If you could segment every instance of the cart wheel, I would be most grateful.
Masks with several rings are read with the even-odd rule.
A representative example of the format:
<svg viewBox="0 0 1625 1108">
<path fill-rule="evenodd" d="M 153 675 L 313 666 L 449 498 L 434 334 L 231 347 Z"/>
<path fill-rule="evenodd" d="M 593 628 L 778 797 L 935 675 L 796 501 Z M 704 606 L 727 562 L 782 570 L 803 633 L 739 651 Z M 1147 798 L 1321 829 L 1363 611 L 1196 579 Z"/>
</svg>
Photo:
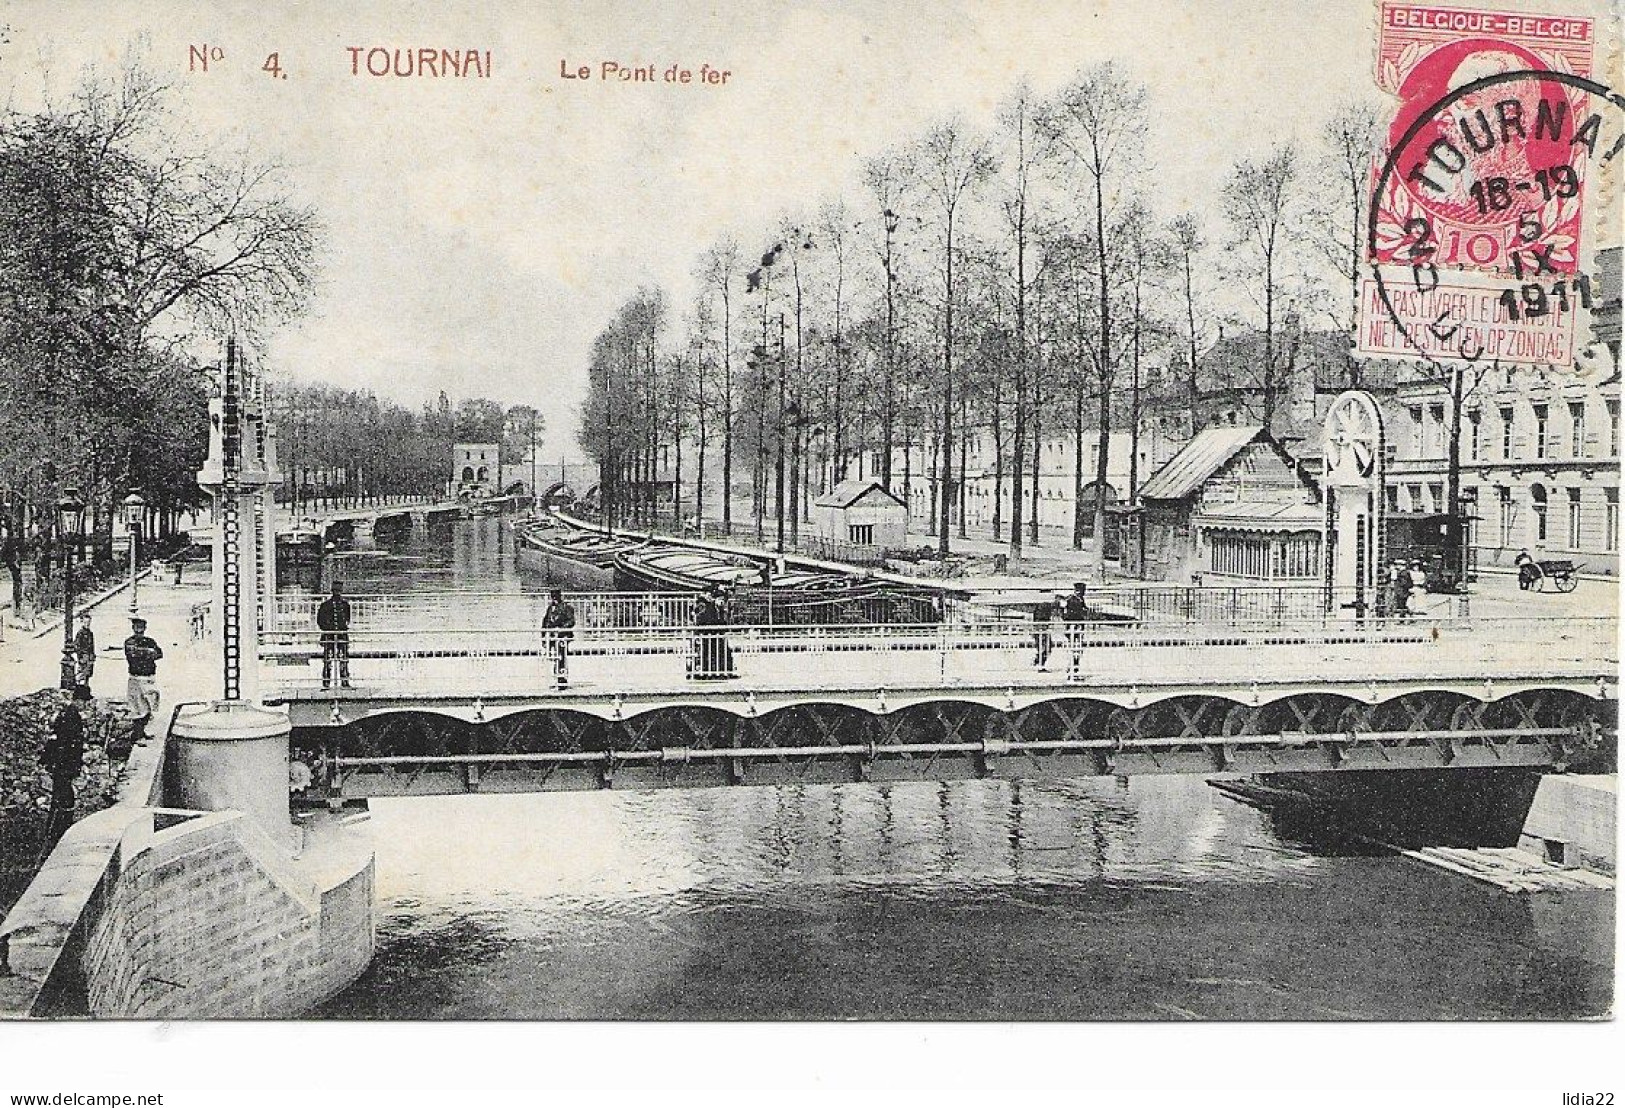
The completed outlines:
<svg viewBox="0 0 1625 1108">
<path fill-rule="evenodd" d="M 1577 587 L 1578 581 L 1577 575 L 1572 574 L 1554 578 L 1554 583 L 1558 592 L 1567 593 L 1574 591 Z"/>
</svg>

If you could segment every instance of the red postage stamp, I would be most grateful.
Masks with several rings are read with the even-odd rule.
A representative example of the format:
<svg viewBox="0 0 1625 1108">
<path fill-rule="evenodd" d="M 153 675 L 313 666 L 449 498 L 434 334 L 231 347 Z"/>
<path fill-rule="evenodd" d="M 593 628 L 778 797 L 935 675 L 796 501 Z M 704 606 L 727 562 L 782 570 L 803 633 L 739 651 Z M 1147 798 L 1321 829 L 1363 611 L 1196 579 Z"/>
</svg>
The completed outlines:
<svg viewBox="0 0 1625 1108">
<path fill-rule="evenodd" d="M 1569 294 L 1568 283 L 1585 278 L 1584 211 L 1587 171 L 1600 154 L 1600 118 L 1583 84 L 1592 73 L 1595 27 L 1592 19 L 1387 2 L 1380 9 L 1376 81 L 1396 102 L 1373 173 L 1370 260 L 1379 269 L 1363 290 L 1359 349 L 1382 355 L 1437 357 L 1452 351 L 1468 330 L 1473 348 L 1485 355 L 1519 363 L 1570 364 L 1573 356 L 1573 313 L 1521 310 L 1522 286 L 1510 293 L 1506 284 L 1542 279 L 1541 296 Z M 1385 286 L 1381 271 L 1406 275 Z M 1435 344 L 1441 318 L 1449 322 Z"/>
<path fill-rule="evenodd" d="M 1449 92 L 1496 76 L 1515 73 L 1552 73 L 1591 76 L 1594 27 L 1592 20 L 1395 3 L 1382 4 L 1377 59 L 1378 86 L 1399 99 L 1385 145 L 1400 156 L 1380 195 L 1375 262 L 1409 262 L 1406 227 L 1419 217 L 1430 220 L 1436 247 L 1432 260 L 1442 267 L 1514 272 L 1532 261 L 1523 255 L 1539 245 L 1544 262 L 1558 273 L 1573 274 L 1578 263 L 1586 156 L 1574 157 L 1576 135 L 1587 116 L 1585 97 L 1560 83 L 1535 78 L 1493 83 L 1447 102 Z"/>
</svg>

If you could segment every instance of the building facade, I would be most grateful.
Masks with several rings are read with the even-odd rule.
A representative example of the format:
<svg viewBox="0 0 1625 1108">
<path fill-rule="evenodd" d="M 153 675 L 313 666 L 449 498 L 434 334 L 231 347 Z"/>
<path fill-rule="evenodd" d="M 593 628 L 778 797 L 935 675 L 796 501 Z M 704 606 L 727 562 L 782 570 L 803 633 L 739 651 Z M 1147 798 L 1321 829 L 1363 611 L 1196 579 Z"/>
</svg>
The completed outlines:
<svg viewBox="0 0 1625 1108">
<path fill-rule="evenodd" d="M 1618 573 L 1620 405 L 1619 375 L 1593 363 L 1589 372 L 1566 372 L 1525 367 L 1490 367 L 1465 388 L 1460 429 L 1459 464 L 1462 511 L 1471 518 L 1469 537 L 1479 568 L 1509 567 L 1520 550 L 1539 558 L 1570 559 L 1589 571 L 1614 575 Z M 1385 415 L 1390 453 L 1386 494 L 1390 511 L 1425 514 L 1448 511 L 1452 401 L 1448 384 L 1417 370 L 1404 378 Z"/>
<path fill-rule="evenodd" d="M 501 478 L 500 447 L 498 443 L 456 443 L 453 448 L 451 488 L 455 495 L 496 495 Z"/>
<path fill-rule="evenodd" d="M 1459 468 L 1463 512 L 1472 518 L 1469 539 L 1480 568 L 1508 567 L 1521 550 L 1537 558 L 1574 560 L 1584 571 L 1617 576 L 1619 565 L 1620 352 L 1620 250 L 1616 248 L 1597 254 L 1598 305 L 1591 314 L 1589 339 L 1572 369 L 1493 365 L 1464 368 Z M 1386 494 L 1390 511 L 1420 513 L 1447 512 L 1452 406 L 1450 382 L 1408 365 L 1385 412 L 1390 453 Z"/>
</svg>

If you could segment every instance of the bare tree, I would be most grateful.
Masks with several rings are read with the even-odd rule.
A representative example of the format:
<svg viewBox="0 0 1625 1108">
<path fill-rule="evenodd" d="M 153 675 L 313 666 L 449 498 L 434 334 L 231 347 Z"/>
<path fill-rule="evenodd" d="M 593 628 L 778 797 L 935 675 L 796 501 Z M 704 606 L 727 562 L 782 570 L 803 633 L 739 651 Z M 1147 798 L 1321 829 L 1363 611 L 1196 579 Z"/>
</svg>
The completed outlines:
<svg viewBox="0 0 1625 1108">
<path fill-rule="evenodd" d="M 1199 257 L 1206 245 L 1201 233 L 1197 217 L 1190 212 L 1176 218 L 1169 227 L 1182 294 L 1186 348 L 1185 381 L 1191 434 L 1195 433 L 1199 424 L 1198 412 L 1200 387 L 1198 379 L 1199 321 L 1195 284 Z"/>
<path fill-rule="evenodd" d="M 1108 202 L 1115 199 L 1140 158 L 1147 124 L 1145 86 L 1132 79 L 1110 60 L 1082 72 L 1056 99 L 1046 117 L 1046 129 L 1070 167 L 1084 171 L 1092 192 L 1094 219 L 1093 248 L 1097 287 L 1098 341 L 1093 345 L 1099 391 L 1099 445 L 1095 481 L 1095 574 L 1099 579 L 1105 576 L 1105 490 L 1109 449 L 1111 382 L 1115 369 L 1113 350 L 1109 265 L 1111 251 L 1107 238 Z"/>
<path fill-rule="evenodd" d="M 1010 562 L 1019 563 L 1023 555 L 1022 496 L 1024 479 L 1023 462 L 1027 448 L 1028 414 L 1031 407 L 1028 334 L 1029 258 L 1035 217 L 1034 190 L 1036 170 L 1049 155 L 1048 131 L 1041 125 L 1039 108 L 1026 81 L 1021 83 L 1000 111 L 999 123 L 1004 169 L 1000 205 L 1015 257 L 1011 282 L 1014 298 L 1013 347 L 1013 433 L 1010 490 L 1012 524 L 1009 543 Z M 1034 427 L 1034 451 L 1039 450 Z"/>
<path fill-rule="evenodd" d="M 848 267 L 850 214 L 842 201 L 826 204 L 819 214 L 818 228 L 820 238 L 832 268 L 831 285 L 833 316 L 833 402 L 830 412 L 831 469 L 829 479 L 831 487 L 844 479 L 847 448 L 847 409 L 849 397 L 847 390 L 848 346 L 846 332 L 846 288 Z"/>
<path fill-rule="evenodd" d="M 1308 239 L 1347 283 L 1347 314 L 1333 313 L 1337 327 L 1352 336 L 1359 313 L 1359 295 L 1364 266 L 1364 247 L 1369 198 L 1371 162 L 1379 143 L 1379 110 L 1373 102 L 1361 100 L 1342 104 L 1321 130 L 1321 151 L 1313 167 L 1317 185 L 1307 211 Z M 1354 343 L 1350 341 L 1345 387 L 1358 389 L 1360 382 L 1359 362 L 1353 354 Z"/>
<path fill-rule="evenodd" d="M 941 459 L 938 485 L 938 552 L 943 555 L 949 554 L 955 487 L 953 460 L 954 437 L 954 315 L 958 290 L 955 279 L 957 222 L 963 199 L 992 173 L 993 164 L 986 140 L 971 137 L 960 122 L 948 122 L 933 127 L 919 143 L 915 172 L 931 204 L 941 240 L 943 284 L 941 414 Z"/>
<path fill-rule="evenodd" d="M 724 236 L 703 255 L 700 268 L 702 278 L 721 300 L 721 309 L 716 321 L 722 331 L 718 343 L 722 372 L 719 415 L 722 437 L 722 522 L 725 535 L 730 531 L 732 520 L 732 485 L 734 442 L 734 384 L 732 370 L 732 288 L 739 266 L 739 248 L 731 236 Z"/>
<path fill-rule="evenodd" d="M 882 349 L 882 387 L 880 404 L 881 440 L 881 481 L 890 491 L 898 417 L 899 346 L 898 341 L 897 296 L 899 278 L 897 240 L 910 166 L 906 157 L 894 154 L 870 159 L 864 167 L 864 179 L 878 209 L 880 240 L 878 251 L 884 278 L 884 327 Z"/>
<path fill-rule="evenodd" d="M 1262 423 L 1272 433 L 1282 385 L 1282 365 L 1278 357 L 1276 306 L 1283 283 L 1290 226 L 1297 213 L 1296 183 L 1299 171 L 1297 150 L 1291 143 L 1276 146 L 1261 163 L 1244 158 L 1235 165 L 1222 193 L 1227 215 L 1234 230 L 1236 243 L 1247 257 L 1243 264 L 1257 286 L 1251 290 L 1263 309 L 1264 358 L 1257 372 L 1262 395 Z"/>
</svg>

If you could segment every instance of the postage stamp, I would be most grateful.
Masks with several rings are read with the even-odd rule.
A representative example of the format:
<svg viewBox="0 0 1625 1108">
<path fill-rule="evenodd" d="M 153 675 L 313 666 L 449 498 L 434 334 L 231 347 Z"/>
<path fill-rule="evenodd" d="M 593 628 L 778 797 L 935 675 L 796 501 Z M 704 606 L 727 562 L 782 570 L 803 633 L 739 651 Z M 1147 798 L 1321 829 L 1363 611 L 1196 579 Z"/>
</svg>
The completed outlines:
<svg viewBox="0 0 1625 1108">
<path fill-rule="evenodd" d="M 1384 2 L 1378 27 L 1377 85 L 1397 100 L 1373 176 L 1369 259 L 1375 271 L 1363 284 L 1358 348 L 1366 353 L 1405 358 L 1434 358 L 1466 351 L 1507 362 L 1565 367 L 1573 363 L 1577 307 L 1588 307 L 1594 293 L 1586 272 L 1587 180 L 1599 162 L 1611 158 L 1613 122 L 1605 89 L 1591 80 L 1595 26 L 1593 20 Z"/>
</svg>

